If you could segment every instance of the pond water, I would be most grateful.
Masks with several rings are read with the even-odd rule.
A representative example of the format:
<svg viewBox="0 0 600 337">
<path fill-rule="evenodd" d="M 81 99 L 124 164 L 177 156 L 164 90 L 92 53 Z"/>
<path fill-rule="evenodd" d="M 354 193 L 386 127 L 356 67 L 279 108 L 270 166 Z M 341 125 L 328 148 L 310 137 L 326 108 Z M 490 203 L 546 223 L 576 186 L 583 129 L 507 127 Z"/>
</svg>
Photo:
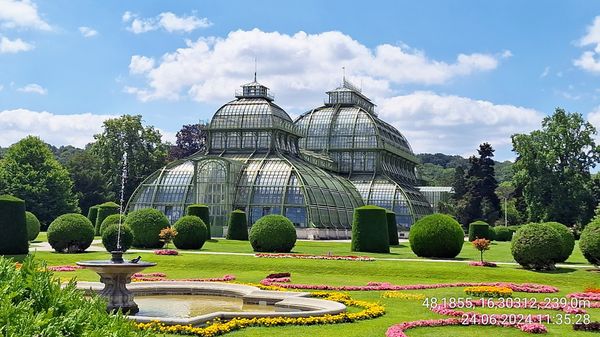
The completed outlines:
<svg viewBox="0 0 600 337">
<path fill-rule="evenodd" d="M 142 316 L 188 318 L 219 311 L 224 312 L 280 312 L 285 310 L 271 305 L 266 305 L 244 304 L 242 298 L 219 296 L 197 295 L 160 295 L 156 296 L 136 296 L 135 300 L 138 305 L 140 310 L 137 315 Z"/>
</svg>

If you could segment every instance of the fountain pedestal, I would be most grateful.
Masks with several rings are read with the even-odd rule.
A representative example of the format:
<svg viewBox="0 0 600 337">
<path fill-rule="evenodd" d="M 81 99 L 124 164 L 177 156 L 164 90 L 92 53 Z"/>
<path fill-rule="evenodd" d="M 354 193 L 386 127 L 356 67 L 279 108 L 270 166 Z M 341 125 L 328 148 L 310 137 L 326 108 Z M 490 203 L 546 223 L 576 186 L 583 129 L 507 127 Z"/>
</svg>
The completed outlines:
<svg viewBox="0 0 600 337">
<path fill-rule="evenodd" d="M 141 262 L 133 263 L 124 261 L 113 254 L 113 259 L 105 261 L 98 260 L 77 262 L 78 265 L 94 271 L 100 275 L 100 280 L 105 286 L 100 295 L 106 298 L 108 302 L 107 307 L 107 312 L 113 312 L 121 309 L 123 313 L 131 315 L 135 314 L 140 310 L 135 302 L 133 293 L 127 289 L 126 285 L 131 282 L 132 275 L 145 269 L 156 265 L 156 263 Z"/>
</svg>

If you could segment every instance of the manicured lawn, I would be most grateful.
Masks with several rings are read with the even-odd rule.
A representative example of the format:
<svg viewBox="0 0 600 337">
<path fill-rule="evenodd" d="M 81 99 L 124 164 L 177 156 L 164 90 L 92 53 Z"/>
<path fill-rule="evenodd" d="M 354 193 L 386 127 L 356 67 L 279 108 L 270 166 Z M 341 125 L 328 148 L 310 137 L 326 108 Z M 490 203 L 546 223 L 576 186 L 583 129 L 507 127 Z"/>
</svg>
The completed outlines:
<svg viewBox="0 0 600 337">
<path fill-rule="evenodd" d="M 383 260 L 371 262 L 276 259 L 258 258 L 251 256 L 192 254 L 183 252 L 181 256 L 158 256 L 151 253 L 128 254 L 127 259 L 141 255 L 144 261 L 158 262 L 157 267 L 149 268 L 147 272 L 164 272 L 169 278 L 212 277 L 234 274 L 240 282 L 258 282 L 268 274 L 275 272 L 290 272 L 294 283 L 349 285 L 363 285 L 370 281 L 388 282 L 398 284 L 446 283 L 459 282 L 494 282 L 499 281 L 540 283 L 560 287 L 560 292 L 549 297 L 563 296 L 571 292 L 578 292 L 589 286 L 600 286 L 600 274 L 580 268 L 562 268 L 552 273 L 543 273 L 524 270 L 516 266 L 501 266 L 497 268 L 470 267 L 465 263 L 457 263 Z M 381 302 L 386 307 L 386 315 L 376 319 L 348 324 L 301 327 L 250 328 L 227 334 L 232 337 L 263 336 L 297 336 L 301 337 L 330 336 L 358 337 L 369 336 L 383 336 L 388 327 L 397 323 L 421 319 L 437 319 L 446 317 L 432 313 L 417 300 L 381 299 L 382 292 L 351 292 L 352 296 L 357 299 Z M 420 328 L 407 331 L 409 336 L 501 336 L 526 336 L 525 332 L 512 328 L 467 326 L 463 327 Z M 308 242 L 298 242 L 295 252 L 317 254 L 349 254 L 349 243 L 320 242 L 316 241 Z M 108 259 L 107 253 L 87 253 L 71 255 L 46 252 L 38 252 L 36 256 L 51 265 L 72 264 L 76 261 L 92 259 Z M 220 240 L 217 242 L 208 242 L 202 251 L 253 253 L 247 242 Z M 486 255 L 487 260 L 511 262 L 509 243 L 496 243 Z M 462 288 L 408 291 L 438 298 L 466 297 Z M 548 325 L 549 336 L 598 336 L 592 333 L 573 332 L 571 325 Z M 393 254 L 360 254 L 379 257 L 416 258 L 405 244 L 393 249 Z M 98 276 L 91 271 L 82 270 L 74 272 L 56 273 L 65 279 L 75 276 L 80 280 L 98 281 Z M 467 242 L 459 258 L 467 260 L 475 259 L 478 254 Z M 584 263 L 578 248 L 569 261 Z M 600 320 L 600 309 L 591 309 L 592 320 Z M 515 297 L 531 297 L 531 294 L 515 293 Z M 542 299 L 549 295 L 533 294 L 534 297 Z M 498 311 L 505 313 L 523 312 L 515 309 L 507 311 Z M 541 311 L 541 313 L 557 314 L 557 311 Z"/>
</svg>

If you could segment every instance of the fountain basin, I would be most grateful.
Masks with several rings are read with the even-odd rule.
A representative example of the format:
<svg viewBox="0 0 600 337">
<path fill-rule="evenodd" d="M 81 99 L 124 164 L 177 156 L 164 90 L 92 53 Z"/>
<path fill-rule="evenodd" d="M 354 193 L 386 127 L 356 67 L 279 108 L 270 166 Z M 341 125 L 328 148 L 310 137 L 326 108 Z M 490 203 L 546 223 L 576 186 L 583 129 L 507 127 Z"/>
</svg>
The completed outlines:
<svg viewBox="0 0 600 337">
<path fill-rule="evenodd" d="M 185 295 L 191 298 L 195 295 L 227 297 L 238 298 L 246 305 L 273 306 L 272 310 L 265 311 L 261 310 L 253 311 L 217 311 L 184 317 L 177 317 L 176 313 L 171 316 L 162 316 L 142 315 L 146 310 L 142 303 L 139 314 L 126 316 L 134 321 L 146 323 L 154 321 L 159 321 L 165 324 L 172 325 L 180 324 L 197 326 L 217 318 L 227 320 L 238 317 L 243 318 L 266 317 L 306 317 L 340 313 L 346 311 L 346 306 L 337 302 L 314 298 L 310 298 L 310 293 L 302 292 L 289 292 L 260 290 L 256 287 L 238 284 L 211 282 L 157 281 L 159 282 L 142 282 L 130 284 L 128 288 L 136 297 L 149 296 L 162 296 Z M 99 293 L 102 289 L 102 284 L 95 282 L 78 282 L 77 287 L 91 293 Z"/>
<path fill-rule="evenodd" d="M 100 275 L 100 281 L 104 286 L 98 293 L 107 299 L 107 312 L 113 312 L 119 310 L 127 314 L 133 314 L 137 313 L 139 309 L 134 300 L 134 294 L 127 289 L 126 285 L 130 283 L 132 275 L 145 269 L 156 265 L 156 263 L 142 262 L 133 263 L 129 262 L 116 262 L 113 260 L 94 260 L 77 262 L 76 264 L 96 272 Z"/>
</svg>

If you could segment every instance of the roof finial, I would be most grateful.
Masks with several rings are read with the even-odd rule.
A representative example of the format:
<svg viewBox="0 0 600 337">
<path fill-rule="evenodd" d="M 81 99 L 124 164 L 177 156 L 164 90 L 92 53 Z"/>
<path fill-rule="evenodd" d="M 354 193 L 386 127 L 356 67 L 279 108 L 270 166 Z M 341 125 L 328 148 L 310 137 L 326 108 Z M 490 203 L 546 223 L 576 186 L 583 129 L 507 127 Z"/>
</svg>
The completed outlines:
<svg viewBox="0 0 600 337">
<path fill-rule="evenodd" d="M 254 60 L 255 69 L 254 74 L 254 82 L 257 82 L 257 58 L 255 55 Z"/>
<path fill-rule="evenodd" d="M 343 79 L 342 86 L 344 85 L 346 81 L 345 76 L 345 66 L 342 67 L 343 73 Z"/>
</svg>

